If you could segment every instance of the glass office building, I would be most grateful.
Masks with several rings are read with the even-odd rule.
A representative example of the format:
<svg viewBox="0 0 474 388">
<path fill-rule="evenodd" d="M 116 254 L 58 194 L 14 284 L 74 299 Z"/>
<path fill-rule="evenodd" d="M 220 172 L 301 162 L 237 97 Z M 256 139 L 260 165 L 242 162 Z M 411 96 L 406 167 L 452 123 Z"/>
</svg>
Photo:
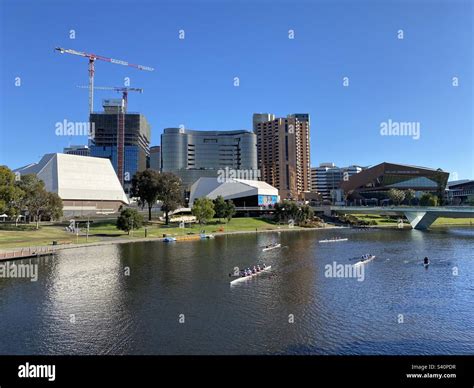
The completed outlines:
<svg viewBox="0 0 474 388">
<path fill-rule="evenodd" d="M 139 171 L 144 171 L 147 167 L 150 153 L 149 149 L 150 137 L 150 127 L 144 115 L 130 112 L 125 114 L 124 153 L 124 188 L 127 193 L 130 188 L 132 179 L 135 173 Z M 118 123 L 120 109 L 109 102 L 113 100 L 104 100 L 103 104 L 104 108 L 104 112 L 95 112 L 90 115 L 90 121 L 94 127 L 93 137 L 90 143 L 90 155 L 96 157 L 101 157 L 110 159 L 116 172 L 118 171 L 117 163 Z"/>
<path fill-rule="evenodd" d="M 161 167 L 163 172 L 172 172 L 181 178 L 184 188 L 189 191 L 191 185 L 201 177 L 217 177 L 223 170 L 236 172 L 245 171 L 247 175 L 254 179 L 258 178 L 256 136 L 253 132 L 244 130 L 230 131 L 199 131 L 180 128 L 166 128 L 161 136 Z"/>
</svg>

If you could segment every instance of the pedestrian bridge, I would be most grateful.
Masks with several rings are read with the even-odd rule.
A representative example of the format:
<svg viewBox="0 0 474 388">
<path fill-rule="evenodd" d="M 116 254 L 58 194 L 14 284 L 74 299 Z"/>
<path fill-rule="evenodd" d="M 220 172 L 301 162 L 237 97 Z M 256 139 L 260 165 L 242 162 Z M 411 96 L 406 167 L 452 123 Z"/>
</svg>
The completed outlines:
<svg viewBox="0 0 474 388">
<path fill-rule="evenodd" d="M 331 206 L 330 209 L 334 212 L 348 214 L 367 214 L 405 216 L 411 224 L 412 228 L 421 230 L 428 229 L 435 220 L 440 217 L 453 218 L 474 218 L 474 207 L 411 207 L 395 206 L 379 207 L 357 206 Z"/>
</svg>

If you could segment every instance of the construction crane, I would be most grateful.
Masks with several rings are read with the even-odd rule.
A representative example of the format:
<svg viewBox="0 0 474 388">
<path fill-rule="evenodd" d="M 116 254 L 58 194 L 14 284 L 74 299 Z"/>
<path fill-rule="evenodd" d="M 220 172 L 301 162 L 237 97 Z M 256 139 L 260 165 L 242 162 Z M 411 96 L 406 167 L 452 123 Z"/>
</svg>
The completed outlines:
<svg viewBox="0 0 474 388">
<path fill-rule="evenodd" d="M 128 92 L 131 91 L 136 92 L 143 93 L 143 89 L 141 88 L 121 87 L 105 87 L 101 86 L 95 87 L 94 85 L 93 89 L 98 90 L 116 91 L 117 92 L 122 93 L 123 99 L 124 101 L 125 111 L 127 110 L 128 98 Z M 77 86 L 78 88 L 87 89 L 90 87 L 88 86 Z"/>
<path fill-rule="evenodd" d="M 88 70 L 89 72 L 89 113 L 93 112 L 94 77 L 95 71 L 95 61 L 98 60 L 106 61 L 107 62 L 121 65 L 135 68 L 140 70 L 149 71 L 155 70 L 151 67 L 140 65 L 130 63 L 126 61 L 110 58 L 90 53 L 81 52 L 72 49 L 68 49 L 57 47 L 54 49 L 62 54 L 66 53 L 83 57 L 88 58 L 89 62 Z"/>
<path fill-rule="evenodd" d="M 92 88 L 98 90 L 103 90 L 121 92 L 124 103 L 124 108 L 118 111 L 118 118 L 117 145 L 117 174 L 120 182 L 123 187 L 124 181 L 124 159 L 125 137 L 125 115 L 127 110 L 128 102 L 128 92 L 132 91 L 135 92 L 143 93 L 143 89 L 139 88 L 123 87 L 110 87 L 99 86 Z M 78 88 L 90 88 L 87 86 L 78 86 Z"/>
</svg>

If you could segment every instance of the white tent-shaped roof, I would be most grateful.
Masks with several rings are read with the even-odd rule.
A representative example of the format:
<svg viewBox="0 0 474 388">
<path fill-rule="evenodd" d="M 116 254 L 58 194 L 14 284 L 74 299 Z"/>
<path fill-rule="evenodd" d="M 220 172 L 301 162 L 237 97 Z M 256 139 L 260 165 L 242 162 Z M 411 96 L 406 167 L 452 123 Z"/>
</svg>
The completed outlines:
<svg viewBox="0 0 474 388">
<path fill-rule="evenodd" d="M 278 196 L 278 189 L 265 182 L 261 181 L 238 179 L 226 179 L 222 182 L 219 178 L 211 177 L 200 177 L 191 187 L 191 191 L 189 203 L 189 206 L 192 207 L 194 200 L 204 196 L 211 199 L 215 199 L 217 196 L 221 196 L 226 200 L 251 196 L 258 195 L 269 195 Z"/>
<path fill-rule="evenodd" d="M 57 193 L 62 200 L 95 201 L 118 201 L 128 204 L 128 199 L 121 185 L 113 167 L 109 159 L 75 155 L 56 153 L 54 154 L 47 154 L 41 159 L 39 163 L 31 165 L 15 170 L 21 174 L 36 174 L 38 178 L 44 181 L 46 190 Z"/>
</svg>

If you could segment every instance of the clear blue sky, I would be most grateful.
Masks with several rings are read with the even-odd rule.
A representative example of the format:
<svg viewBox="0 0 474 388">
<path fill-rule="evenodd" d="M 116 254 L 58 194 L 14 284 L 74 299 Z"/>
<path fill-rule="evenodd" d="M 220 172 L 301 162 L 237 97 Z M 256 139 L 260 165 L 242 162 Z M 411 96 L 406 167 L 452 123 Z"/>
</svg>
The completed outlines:
<svg viewBox="0 0 474 388">
<path fill-rule="evenodd" d="M 474 178 L 473 135 L 473 9 L 470 1 L 214 1 L 173 2 L 143 1 L 50 1 L 0 0 L 1 78 L 0 121 L 0 163 L 13 168 L 38 160 L 44 153 L 59 152 L 69 144 L 86 144 L 86 138 L 55 136 L 55 123 L 63 120 L 86 121 L 88 110 L 87 90 L 76 89 L 75 85 L 87 85 L 87 59 L 53 52 L 55 45 L 85 51 L 154 67 L 156 71 L 149 73 L 96 61 L 96 85 L 114 86 L 123 84 L 124 77 L 131 77 L 132 86 L 145 88 L 144 94 L 130 94 L 129 110 L 145 113 L 152 127 L 152 145 L 158 145 L 163 128 L 184 125 L 189 129 L 208 130 L 251 129 L 253 112 L 271 112 L 281 117 L 289 113 L 309 113 L 311 117 L 311 165 L 332 161 L 341 166 L 350 164 L 371 165 L 386 161 L 433 167 L 458 174 L 451 178 Z M 380 136 L 380 123 L 389 119 L 421 123 L 421 138 Z M 117 97 L 114 93 L 95 92 L 95 109 L 100 110 L 102 98 Z M 295 40 L 288 39 L 288 29 L 295 30 Z M 233 77 L 240 77 L 240 87 L 233 87 Z M 459 77 L 459 87 L 452 87 L 452 77 Z M 185 40 L 178 40 L 179 29 L 185 30 Z M 21 77 L 21 88 L 14 85 L 16 76 Z M 342 80 L 347 75 L 350 87 L 343 87 Z M 75 30 L 76 40 L 69 39 L 69 30 Z M 404 30 L 404 40 L 397 39 L 397 32 Z"/>
</svg>

